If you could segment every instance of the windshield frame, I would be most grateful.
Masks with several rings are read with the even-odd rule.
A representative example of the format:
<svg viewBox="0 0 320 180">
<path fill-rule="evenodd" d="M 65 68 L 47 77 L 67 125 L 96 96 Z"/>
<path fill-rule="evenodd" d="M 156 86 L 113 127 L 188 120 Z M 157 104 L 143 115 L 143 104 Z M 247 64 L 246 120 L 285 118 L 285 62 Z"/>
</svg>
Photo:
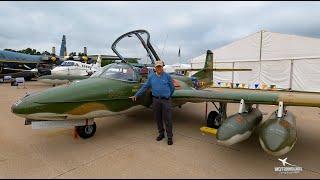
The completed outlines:
<svg viewBox="0 0 320 180">
<path fill-rule="evenodd" d="M 112 45 L 111 48 L 114 52 L 122 61 L 123 62 L 127 63 L 127 62 L 123 57 L 117 50 L 116 47 L 119 42 L 123 39 L 131 36 L 134 35 L 138 38 L 146 51 L 150 59 L 152 64 L 154 65 L 154 61 L 160 61 L 160 59 L 158 55 L 154 49 L 150 42 L 150 35 L 148 31 L 141 29 L 142 30 L 137 30 L 131 31 L 122 35 L 115 40 Z M 147 36 L 147 42 L 144 41 L 140 34 L 146 34 Z"/>
<path fill-rule="evenodd" d="M 60 66 L 64 67 L 71 66 L 75 66 L 76 63 L 72 61 L 65 61 L 61 63 Z M 72 64 L 72 65 L 69 64 L 73 63 Z"/>
<path fill-rule="evenodd" d="M 91 75 L 90 79 L 91 78 L 97 78 L 110 79 L 122 81 L 129 82 L 138 82 L 139 80 L 139 76 L 135 67 L 127 63 L 113 63 L 107 65 L 100 70 Z M 128 73 L 128 69 L 131 69 L 132 71 L 132 79 L 128 78 L 125 78 Z M 112 68 L 116 69 L 117 68 L 122 68 L 122 72 L 118 71 L 119 72 L 114 71 L 113 75 L 111 70 Z M 118 76 L 117 78 L 111 76 Z M 126 70 L 126 72 L 123 72 L 123 70 Z M 111 74 L 106 74 L 109 73 Z M 119 75 L 120 73 L 120 77 Z"/>
</svg>

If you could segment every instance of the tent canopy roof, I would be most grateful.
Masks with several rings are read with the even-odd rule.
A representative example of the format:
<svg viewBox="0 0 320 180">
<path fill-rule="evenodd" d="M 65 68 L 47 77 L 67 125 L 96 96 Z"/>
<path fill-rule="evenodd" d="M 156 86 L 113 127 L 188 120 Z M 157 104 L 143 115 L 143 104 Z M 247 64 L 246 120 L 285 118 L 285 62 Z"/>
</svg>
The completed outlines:
<svg viewBox="0 0 320 180">
<path fill-rule="evenodd" d="M 302 36 L 285 34 L 278 33 L 262 30 L 242 38 L 222 47 L 212 50 L 214 54 L 214 61 L 217 62 L 251 61 L 270 60 L 297 59 L 320 58 L 320 39 Z M 191 59 L 191 63 L 204 63 L 206 54 L 203 54 L 199 56 Z"/>
</svg>

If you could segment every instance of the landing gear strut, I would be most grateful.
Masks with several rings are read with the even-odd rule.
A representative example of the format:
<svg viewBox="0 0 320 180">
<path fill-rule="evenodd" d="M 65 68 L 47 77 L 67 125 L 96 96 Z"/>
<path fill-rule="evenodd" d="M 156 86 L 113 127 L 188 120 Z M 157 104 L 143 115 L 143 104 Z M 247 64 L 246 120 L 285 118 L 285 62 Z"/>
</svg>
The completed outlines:
<svg viewBox="0 0 320 180">
<path fill-rule="evenodd" d="M 76 131 L 79 136 L 84 139 L 90 138 L 91 137 L 95 134 L 96 130 L 96 124 L 94 121 L 92 125 L 76 126 Z"/>
</svg>

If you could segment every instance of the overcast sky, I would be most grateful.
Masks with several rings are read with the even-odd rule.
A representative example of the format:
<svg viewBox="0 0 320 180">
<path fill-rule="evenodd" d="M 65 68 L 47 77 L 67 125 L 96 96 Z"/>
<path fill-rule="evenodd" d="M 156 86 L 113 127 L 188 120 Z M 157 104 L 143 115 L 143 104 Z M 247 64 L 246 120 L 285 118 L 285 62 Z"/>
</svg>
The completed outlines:
<svg viewBox="0 0 320 180">
<path fill-rule="evenodd" d="M 186 63 L 192 58 L 205 53 L 207 49 L 214 49 L 261 30 L 320 38 L 320 2 L 192 2 L 98 2 L 40 2 L 0 2 L 0 49 L 9 48 L 18 50 L 29 47 L 42 51 L 46 50 L 51 52 L 51 47 L 55 45 L 57 54 L 60 49 L 60 45 L 63 33 L 67 38 L 67 47 L 68 53 L 72 51 L 83 52 L 83 46 L 87 46 L 89 54 L 112 54 L 111 45 L 116 38 L 126 32 L 137 29 L 145 29 L 150 32 L 152 42 L 158 50 L 158 54 L 165 60 L 166 64 L 172 64 L 178 62 L 178 50 L 181 46 L 181 63 Z"/>
</svg>

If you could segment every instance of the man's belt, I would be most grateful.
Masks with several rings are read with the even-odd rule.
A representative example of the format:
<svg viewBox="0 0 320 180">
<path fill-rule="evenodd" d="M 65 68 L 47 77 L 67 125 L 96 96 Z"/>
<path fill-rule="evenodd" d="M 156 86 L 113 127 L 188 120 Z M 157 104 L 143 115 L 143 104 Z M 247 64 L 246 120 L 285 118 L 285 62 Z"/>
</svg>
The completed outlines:
<svg viewBox="0 0 320 180">
<path fill-rule="evenodd" d="M 163 99 L 168 100 L 170 99 L 166 97 L 156 96 L 153 95 L 151 96 L 157 99 Z"/>
</svg>

